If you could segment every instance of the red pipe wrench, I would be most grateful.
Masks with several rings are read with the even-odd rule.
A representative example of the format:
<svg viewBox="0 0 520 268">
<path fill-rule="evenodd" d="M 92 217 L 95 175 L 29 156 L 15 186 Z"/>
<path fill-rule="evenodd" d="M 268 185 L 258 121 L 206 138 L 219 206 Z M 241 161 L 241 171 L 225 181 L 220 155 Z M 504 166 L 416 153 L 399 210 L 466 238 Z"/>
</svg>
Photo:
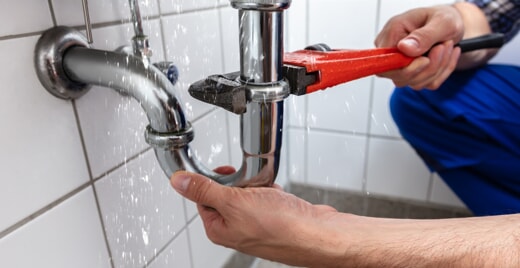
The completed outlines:
<svg viewBox="0 0 520 268">
<path fill-rule="evenodd" d="M 325 89 L 340 84 L 371 75 L 402 68 L 410 64 L 414 59 L 403 54 L 395 48 L 379 48 L 363 50 L 330 50 L 327 45 L 319 44 L 306 49 L 284 54 L 284 77 L 288 80 L 291 90 L 291 94 L 298 95 L 302 95 Z M 500 48 L 504 43 L 504 35 L 497 33 L 464 40 L 455 45 L 460 47 L 463 52 L 486 48 Z"/>
</svg>

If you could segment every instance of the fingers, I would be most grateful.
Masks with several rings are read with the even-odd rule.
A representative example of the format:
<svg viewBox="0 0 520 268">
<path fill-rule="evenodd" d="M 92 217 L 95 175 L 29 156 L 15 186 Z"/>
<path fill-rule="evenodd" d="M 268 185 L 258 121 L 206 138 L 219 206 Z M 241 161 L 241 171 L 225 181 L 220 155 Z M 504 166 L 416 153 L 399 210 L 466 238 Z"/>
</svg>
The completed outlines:
<svg viewBox="0 0 520 268">
<path fill-rule="evenodd" d="M 409 85 L 414 89 L 429 89 L 433 90 L 439 88 L 441 85 L 449 76 L 454 70 L 460 55 L 460 48 L 453 48 L 453 41 L 449 41 L 437 46 L 431 51 L 431 55 L 429 55 L 430 62 L 427 67 L 422 70 L 421 73 L 409 81 Z"/>
<path fill-rule="evenodd" d="M 400 87 L 406 86 L 411 84 L 415 80 L 420 77 L 421 73 L 430 63 L 430 59 L 426 57 L 419 57 L 412 61 L 407 67 L 397 70 L 387 72 L 378 74 L 377 76 L 391 79 L 395 85 L 395 86 Z"/>
<path fill-rule="evenodd" d="M 411 18 L 418 18 L 420 21 L 411 22 L 415 25 L 423 25 L 412 30 L 408 35 L 398 42 L 397 47 L 404 53 L 409 56 L 416 57 L 422 55 L 437 44 L 441 42 L 451 41 L 454 43 L 458 42 L 462 38 L 463 30 L 463 25 L 459 14 L 453 7 L 445 6 L 440 9 L 430 14 L 426 15 L 417 12 L 413 12 L 416 16 L 408 16 Z"/>
<path fill-rule="evenodd" d="M 219 204 L 219 200 L 224 196 L 227 189 L 223 186 L 199 174 L 183 171 L 177 171 L 172 176 L 170 181 L 173 188 L 184 197 L 198 204 L 210 207 L 215 207 Z"/>
<path fill-rule="evenodd" d="M 455 69 L 460 55 L 460 48 L 453 48 L 453 41 L 448 41 L 433 47 L 427 57 L 418 57 L 408 66 L 399 70 L 378 74 L 378 76 L 392 79 L 394 83 L 397 87 L 409 86 L 414 89 L 437 89 L 449 76 Z"/>
<path fill-rule="evenodd" d="M 428 57 L 430 61 L 428 65 L 420 71 L 420 73 L 408 81 L 409 86 L 415 89 L 421 89 L 425 88 L 432 89 L 436 89 L 442 82 L 445 78 L 445 76 L 442 80 L 440 75 L 447 69 L 451 60 L 453 49 L 453 41 L 448 41 L 436 46 L 430 51 Z"/>
<path fill-rule="evenodd" d="M 377 47 L 395 46 L 405 55 L 415 58 L 410 65 L 402 69 L 384 73 L 378 75 L 392 80 L 397 87 L 408 86 L 414 89 L 437 89 L 446 80 L 456 67 L 460 54 L 460 50 L 452 47 L 456 42 L 460 41 L 464 32 L 463 20 L 456 8 L 451 5 L 438 5 L 430 8 L 421 8 L 413 9 L 392 18 L 387 22 L 376 38 L 375 43 Z M 422 55 L 428 52 L 427 57 Z"/>
</svg>

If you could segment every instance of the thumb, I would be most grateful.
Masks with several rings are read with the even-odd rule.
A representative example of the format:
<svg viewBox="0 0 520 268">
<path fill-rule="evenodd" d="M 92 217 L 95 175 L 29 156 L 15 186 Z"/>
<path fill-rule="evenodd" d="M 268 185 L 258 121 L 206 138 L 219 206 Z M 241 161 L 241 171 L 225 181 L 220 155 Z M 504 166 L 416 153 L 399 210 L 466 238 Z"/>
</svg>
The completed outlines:
<svg viewBox="0 0 520 268">
<path fill-rule="evenodd" d="M 437 38 L 433 36 L 429 36 L 419 29 L 419 30 L 414 31 L 404 38 L 398 42 L 397 47 L 402 52 L 406 55 L 411 57 L 415 57 L 422 56 L 436 44 L 445 41 L 443 38 Z"/>
<path fill-rule="evenodd" d="M 172 176 L 170 182 L 173 188 L 180 194 L 186 198 L 198 204 L 215 208 L 215 206 L 225 190 L 225 187 L 217 183 L 202 175 L 185 171 L 176 171 Z"/>
<path fill-rule="evenodd" d="M 451 40 L 457 41 L 459 40 L 454 40 L 456 37 L 448 31 L 439 31 L 434 28 L 435 23 L 430 23 L 423 27 L 415 30 L 405 37 L 398 42 L 397 46 L 399 50 L 408 56 L 412 57 L 416 57 L 424 55 L 428 51 L 434 46 L 443 42 Z"/>
</svg>

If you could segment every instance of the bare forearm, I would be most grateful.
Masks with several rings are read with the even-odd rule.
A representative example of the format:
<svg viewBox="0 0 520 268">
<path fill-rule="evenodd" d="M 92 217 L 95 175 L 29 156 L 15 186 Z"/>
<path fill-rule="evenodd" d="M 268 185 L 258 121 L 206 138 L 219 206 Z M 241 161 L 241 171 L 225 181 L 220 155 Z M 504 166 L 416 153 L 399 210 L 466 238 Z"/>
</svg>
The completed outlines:
<svg viewBox="0 0 520 268">
<path fill-rule="evenodd" d="M 475 37 L 491 33 L 491 30 L 488 22 L 483 12 L 474 4 L 465 2 L 460 2 L 453 5 L 461 15 L 464 23 L 464 39 Z M 462 54 L 459 60 L 457 67 L 458 70 L 473 68 L 484 64 L 492 58 L 497 53 L 498 49 L 484 49 Z"/>
<path fill-rule="evenodd" d="M 172 177 L 172 186 L 182 195 L 198 204 L 199 212 L 209 239 L 217 244 L 233 248 L 248 254 L 297 266 L 314 267 L 520 267 L 520 214 L 504 216 L 434 220 L 385 219 L 364 217 L 342 213 L 329 206 L 315 205 L 276 189 L 263 187 L 237 188 L 220 185 L 201 175 L 178 170 Z"/>
<path fill-rule="evenodd" d="M 311 267 L 514 267 L 520 264 L 520 215 L 516 215 L 474 218 L 431 220 L 409 220 L 369 218 L 343 214 L 341 222 L 335 221 L 335 227 L 322 230 L 321 235 L 327 235 L 333 240 L 322 248 L 331 248 L 336 252 L 324 254 L 328 256 L 337 256 L 335 260 L 322 258 L 311 263 Z M 342 247 L 336 246 L 341 243 Z"/>
</svg>

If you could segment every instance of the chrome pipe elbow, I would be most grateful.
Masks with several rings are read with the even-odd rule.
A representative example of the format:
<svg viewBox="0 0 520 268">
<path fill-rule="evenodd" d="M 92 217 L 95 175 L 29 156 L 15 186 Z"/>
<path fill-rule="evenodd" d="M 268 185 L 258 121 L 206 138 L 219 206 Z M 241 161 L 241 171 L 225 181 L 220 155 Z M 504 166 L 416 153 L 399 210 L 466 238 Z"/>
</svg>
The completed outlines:
<svg viewBox="0 0 520 268">
<path fill-rule="evenodd" d="M 35 67 L 38 78 L 44 87 L 54 96 L 64 99 L 76 99 L 83 95 L 94 85 L 111 88 L 125 95 L 130 96 L 137 100 L 143 108 L 150 123 L 145 132 L 146 141 L 153 147 L 157 158 L 164 172 L 168 178 L 177 170 L 185 170 L 202 174 L 222 184 L 236 186 L 265 185 L 264 181 L 252 175 L 259 173 L 250 169 L 256 166 L 254 161 L 244 160 L 244 164 L 236 173 L 228 175 L 220 175 L 208 169 L 197 160 L 189 145 L 194 138 L 194 132 L 190 123 L 186 119 L 183 111 L 175 95 L 175 89 L 173 85 L 163 72 L 147 61 L 135 56 L 122 53 L 98 50 L 90 48 L 84 36 L 72 28 L 64 27 L 55 27 L 45 32 L 38 41 L 35 50 Z M 250 174 L 253 178 L 248 179 Z"/>
</svg>

